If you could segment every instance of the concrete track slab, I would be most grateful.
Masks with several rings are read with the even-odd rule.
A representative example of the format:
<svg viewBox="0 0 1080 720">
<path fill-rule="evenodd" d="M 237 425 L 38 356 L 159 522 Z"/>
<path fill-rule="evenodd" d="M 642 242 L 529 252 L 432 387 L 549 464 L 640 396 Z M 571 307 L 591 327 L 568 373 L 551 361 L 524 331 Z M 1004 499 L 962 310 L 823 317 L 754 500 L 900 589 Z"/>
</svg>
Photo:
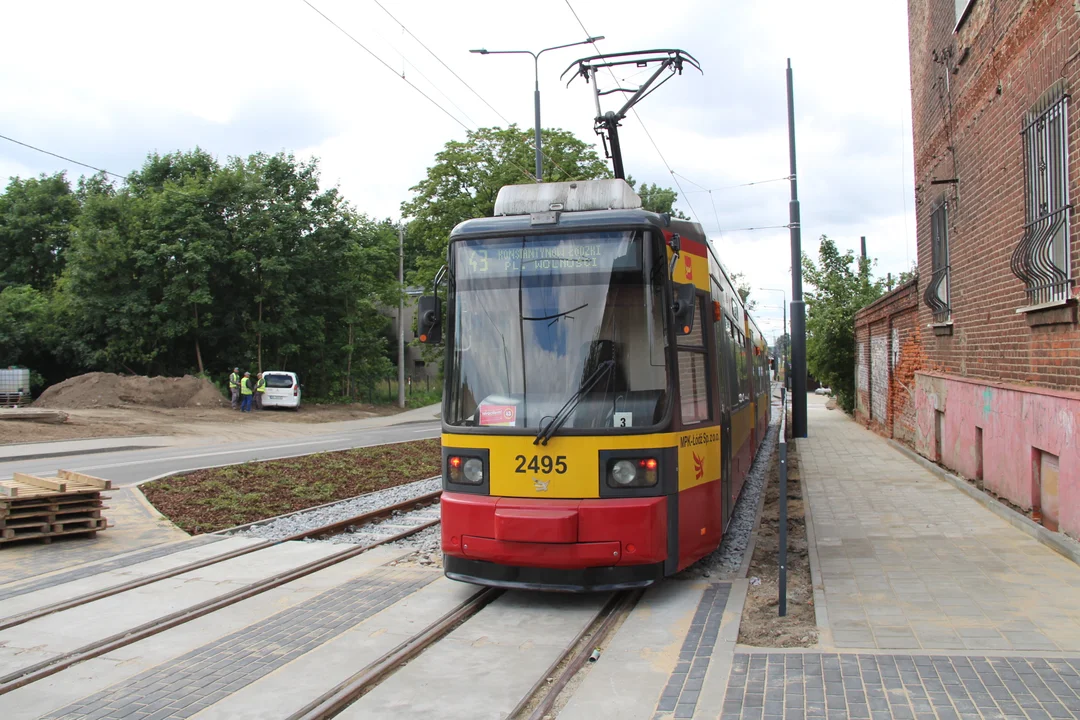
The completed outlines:
<svg viewBox="0 0 1080 720">
<path fill-rule="evenodd" d="M 592 667 L 559 715 L 560 720 L 645 720 L 653 717 L 657 702 L 679 660 L 680 651 L 704 592 L 708 585 L 705 581 L 669 581 L 648 590 L 612 639 L 600 658 Z"/>
<path fill-rule="evenodd" d="M 24 665 L 76 649 L 90 643 L 224 594 L 248 584 L 309 562 L 341 552 L 340 548 L 325 544 L 289 542 L 210 566 L 35 620 L 0 633 L 0 641 L 6 650 L 25 650 L 38 657 Z M 117 650 L 118 656 L 126 656 L 126 650 Z"/>
<path fill-rule="evenodd" d="M 90 696 L 129 681 L 141 674 L 175 661 L 182 656 L 218 642 L 224 637 L 272 618 L 282 612 L 297 608 L 327 592 L 376 570 L 383 565 L 405 555 L 407 551 L 388 548 L 377 548 L 319 572 L 146 639 L 124 648 L 80 664 L 0 697 L 0 716 L 7 720 L 28 720 L 49 715 Z M 0 646 L 0 660 L 14 652 Z M 19 666 L 30 664 L 23 660 Z"/>
<path fill-rule="evenodd" d="M 479 591 L 477 587 L 441 578 L 358 625 L 348 632 L 310 652 L 201 712 L 197 720 L 259 720 L 270 717 L 282 717 L 290 715 L 422 630 Z"/>
<path fill-rule="evenodd" d="M 259 540 L 252 538 L 229 537 L 216 542 L 184 549 L 114 570 L 103 570 L 64 583 L 61 575 L 56 584 L 39 587 L 16 596 L 5 598 L 0 605 L 0 620 L 94 592 L 106 589 L 188 564 L 226 554 L 233 551 L 259 544 Z"/>
<path fill-rule="evenodd" d="M 448 720 L 502 719 L 521 699 L 574 638 L 595 616 L 610 595 L 559 595 L 512 591 L 501 597 L 338 716 L 341 720 L 418 718 Z"/>
</svg>

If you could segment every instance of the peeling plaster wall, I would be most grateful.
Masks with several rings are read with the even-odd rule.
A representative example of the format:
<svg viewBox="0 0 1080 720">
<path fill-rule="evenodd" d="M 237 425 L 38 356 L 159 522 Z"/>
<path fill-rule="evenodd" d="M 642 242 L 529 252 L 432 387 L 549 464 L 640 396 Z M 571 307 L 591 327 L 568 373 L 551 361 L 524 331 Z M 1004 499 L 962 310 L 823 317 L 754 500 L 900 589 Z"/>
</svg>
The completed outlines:
<svg viewBox="0 0 1080 720">
<path fill-rule="evenodd" d="M 1033 508 L 1033 494 L 1036 484 L 1033 469 L 1033 450 L 1040 450 L 1058 456 L 1060 464 L 1058 494 L 1060 531 L 1080 539 L 1080 450 L 1077 433 L 1080 428 L 1080 393 L 987 383 L 919 371 L 916 375 L 916 419 L 915 448 L 919 453 L 969 479 L 976 479 L 980 467 L 976 443 L 976 428 L 982 428 L 983 438 L 982 479 L 985 489 L 1026 510 Z M 935 411 L 943 411 L 941 457 L 936 457 L 936 428 Z"/>
</svg>

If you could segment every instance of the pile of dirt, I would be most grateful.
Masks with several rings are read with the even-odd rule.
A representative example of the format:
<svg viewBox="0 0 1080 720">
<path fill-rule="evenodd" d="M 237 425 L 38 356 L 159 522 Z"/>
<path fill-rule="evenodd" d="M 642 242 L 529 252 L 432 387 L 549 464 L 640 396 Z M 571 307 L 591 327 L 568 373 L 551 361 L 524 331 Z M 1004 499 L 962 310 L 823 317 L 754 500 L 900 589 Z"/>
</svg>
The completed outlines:
<svg viewBox="0 0 1080 720">
<path fill-rule="evenodd" d="M 214 385 L 207 380 L 188 375 L 180 378 L 133 376 L 125 376 L 109 373 L 94 372 L 74 377 L 50 387 L 33 403 L 33 407 L 72 409 L 136 406 L 148 406 L 168 408 L 205 407 L 225 407 L 228 403 Z"/>
</svg>

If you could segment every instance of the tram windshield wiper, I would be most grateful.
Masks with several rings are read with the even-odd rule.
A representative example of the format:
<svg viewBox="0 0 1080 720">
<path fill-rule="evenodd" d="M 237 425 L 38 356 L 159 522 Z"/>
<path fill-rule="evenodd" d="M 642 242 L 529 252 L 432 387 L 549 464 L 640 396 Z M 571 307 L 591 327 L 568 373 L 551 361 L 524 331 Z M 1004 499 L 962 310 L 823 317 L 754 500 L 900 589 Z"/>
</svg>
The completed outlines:
<svg viewBox="0 0 1080 720">
<path fill-rule="evenodd" d="M 572 313 L 585 308 L 590 304 L 588 302 L 577 307 L 561 312 L 543 316 L 522 316 L 521 319 L 527 321 L 557 320 L 563 317 L 569 316 Z"/>
<path fill-rule="evenodd" d="M 605 376 L 613 369 L 615 364 L 614 360 L 608 360 L 600 363 L 594 372 L 581 383 L 579 387 L 552 418 L 547 425 L 542 427 L 534 440 L 534 445 L 539 444 L 546 446 L 550 438 L 568 419 L 584 394 L 588 392 Z"/>
</svg>

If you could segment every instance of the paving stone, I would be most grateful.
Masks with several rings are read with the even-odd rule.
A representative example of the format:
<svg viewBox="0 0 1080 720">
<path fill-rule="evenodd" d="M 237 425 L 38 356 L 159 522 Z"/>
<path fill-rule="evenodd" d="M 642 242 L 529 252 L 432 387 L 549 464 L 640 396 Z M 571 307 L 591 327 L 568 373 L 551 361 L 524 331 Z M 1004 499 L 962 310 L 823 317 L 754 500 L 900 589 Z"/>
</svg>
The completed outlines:
<svg viewBox="0 0 1080 720">
<path fill-rule="evenodd" d="M 43 717 L 47 720 L 90 720 L 123 717 L 111 710 L 103 715 L 90 710 L 100 706 L 120 708 L 137 703 L 146 705 L 139 711 L 155 719 L 188 717 L 196 704 L 211 705 L 230 693 L 257 680 L 303 653 L 295 648 L 311 648 L 327 641 L 423 587 L 438 577 L 435 573 L 385 568 L 380 568 L 188 653 Z M 271 663 L 261 664 L 248 662 L 248 649 L 266 638 L 295 630 L 296 640 L 282 643 L 285 652 L 275 651 Z M 198 667 L 216 668 L 217 680 L 197 684 L 193 693 L 190 678 Z M 309 616 L 308 611 L 334 608 L 334 612 Z M 195 701 L 184 709 L 175 704 L 181 699 Z"/>
<path fill-rule="evenodd" d="M 1018 671 L 1016 680 L 1009 680 L 1015 691 L 1004 685 L 983 685 L 987 669 L 1001 666 L 1001 658 L 977 656 L 892 656 L 843 654 L 823 656 L 810 662 L 804 657 L 802 667 L 785 664 L 784 688 L 799 687 L 803 692 L 779 692 L 779 686 L 762 694 L 742 695 L 740 688 L 729 683 L 728 698 L 733 704 L 724 704 L 725 712 L 741 712 L 744 719 L 752 708 L 760 718 L 849 718 L 856 720 L 941 718 L 995 720 L 1011 717 L 1069 718 L 1080 719 L 1080 696 L 1071 693 L 1066 699 L 1050 689 L 1073 691 L 1064 679 L 1074 677 L 1075 669 L 1069 662 L 1053 658 L 1030 657 L 1004 663 Z M 887 679 L 888 671 L 897 669 L 912 681 L 900 690 L 887 690 L 867 683 L 875 678 Z M 732 671 L 751 667 L 755 654 L 735 653 Z M 831 665 L 841 672 L 842 682 L 831 682 L 826 679 Z M 768 667 L 785 662 L 773 654 L 768 656 Z M 813 674 L 815 669 L 825 668 L 825 675 Z M 968 686 L 982 688 L 977 692 L 968 693 Z M 937 677 L 949 677 L 950 683 L 944 683 Z M 1039 684 L 1037 690 L 1029 684 Z"/>
<path fill-rule="evenodd" d="M 800 467 L 811 509 L 823 598 L 834 645 L 838 648 L 968 650 L 1080 651 L 1080 581 L 1080 568 L 1012 525 L 890 446 L 887 441 L 812 399 L 808 409 L 813 432 L 799 443 Z M 887 686 L 896 675 L 883 674 Z"/>
</svg>

